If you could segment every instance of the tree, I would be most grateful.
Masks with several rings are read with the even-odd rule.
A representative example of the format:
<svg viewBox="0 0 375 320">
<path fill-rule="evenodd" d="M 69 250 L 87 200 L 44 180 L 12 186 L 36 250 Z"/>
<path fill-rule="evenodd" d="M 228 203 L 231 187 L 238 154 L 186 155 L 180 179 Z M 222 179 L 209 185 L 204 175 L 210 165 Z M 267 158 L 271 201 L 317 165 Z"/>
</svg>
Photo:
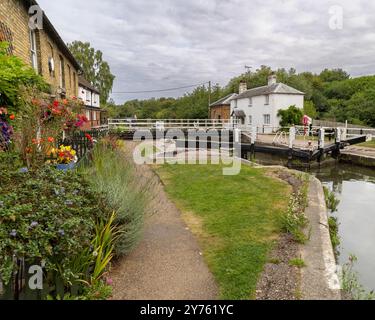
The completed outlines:
<svg viewBox="0 0 375 320">
<path fill-rule="evenodd" d="M 100 50 L 96 50 L 92 48 L 89 42 L 75 41 L 68 45 L 70 50 L 80 65 L 84 73 L 85 78 L 94 86 L 100 90 L 100 101 L 103 105 L 108 101 L 109 95 L 112 90 L 115 77 L 111 72 L 109 64 L 103 60 L 103 55 Z"/>
<path fill-rule="evenodd" d="M 350 75 L 345 71 L 339 68 L 340 69 L 336 69 L 328 70 L 330 69 L 325 69 L 320 73 L 320 77 L 324 83 L 325 82 L 342 81 L 348 79 L 349 79 Z"/>
<path fill-rule="evenodd" d="M 278 115 L 278 117 L 281 117 L 280 125 L 283 127 L 287 127 L 301 124 L 302 118 L 303 118 L 303 114 L 302 110 L 298 108 L 294 105 L 293 105 L 288 108 L 289 109 L 283 110 L 279 110 Z"/>
<path fill-rule="evenodd" d="M 317 112 L 314 103 L 311 101 L 308 100 L 304 102 L 304 107 L 303 111 L 305 115 L 307 115 L 312 118 L 316 118 L 317 116 Z"/>
</svg>

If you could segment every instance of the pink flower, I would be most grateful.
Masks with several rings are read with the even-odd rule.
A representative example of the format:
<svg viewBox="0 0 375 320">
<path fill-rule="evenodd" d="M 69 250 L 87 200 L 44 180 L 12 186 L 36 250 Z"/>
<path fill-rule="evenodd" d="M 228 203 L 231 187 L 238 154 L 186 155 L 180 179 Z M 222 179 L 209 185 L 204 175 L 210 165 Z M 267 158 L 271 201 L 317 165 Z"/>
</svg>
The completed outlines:
<svg viewBox="0 0 375 320">
<path fill-rule="evenodd" d="M 106 279 L 106 284 L 110 286 L 114 285 L 113 284 L 113 279 L 109 278 Z"/>
</svg>

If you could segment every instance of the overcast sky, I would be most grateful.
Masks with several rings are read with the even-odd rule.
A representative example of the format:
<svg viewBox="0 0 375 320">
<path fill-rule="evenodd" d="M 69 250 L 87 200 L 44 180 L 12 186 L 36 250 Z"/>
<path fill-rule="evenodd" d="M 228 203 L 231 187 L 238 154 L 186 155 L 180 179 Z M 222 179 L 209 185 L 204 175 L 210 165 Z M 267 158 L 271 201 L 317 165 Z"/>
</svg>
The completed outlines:
<svg viewBox="0 0 375 320">
<path fill-rule="evenodd" d="M 339 0 L 335 1 L 317 0 L 183 0 L 65 0 L 57 1 L 39 0 L 40 5 L 65 41 L 70 42 L 74 40 L 89 41 L 93 47 L 102 51 L 116 77 L 112 97 L 119 103 L 135 98 L 148 98 L 152 96 L 180 96 L 188 89 L 154 94 L 119 94 L 115 92 L 148 90 L 172 88 L 210 81 L 224 85 L 233 77 L 245 71 L 244 66 L 248 65 L 256 69 L 262 64 L 277 68 L 282 67 L 286 68 L 295 67 L 298 72 L 305 71 L 318 72 L 325 68 L 344 68 L 353 76 L 375 73 L 375 0 Z M 341 9 L 344 15 L 341 22 Z"/>
</svg>

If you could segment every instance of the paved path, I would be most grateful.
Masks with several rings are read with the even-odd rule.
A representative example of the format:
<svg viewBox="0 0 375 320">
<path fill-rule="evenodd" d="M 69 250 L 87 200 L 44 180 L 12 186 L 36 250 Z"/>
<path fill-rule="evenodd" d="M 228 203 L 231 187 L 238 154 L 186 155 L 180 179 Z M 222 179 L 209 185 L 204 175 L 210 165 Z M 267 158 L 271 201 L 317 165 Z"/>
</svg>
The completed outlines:
<svg viewBox="0 0 375 320">
<path fill-rule="evenodd" d="M 131 254 L 123 259 L 115 266 L 111 275 L 114 282 L 114 292 L 113 299 L 120 300 L 151 300 L 164 299 L 171 300 L 216 299 L 218 295 L 218 289 L 213 277 L 203 260 L 197 242 L 182 220 L 179 210 L 168 198 L 160 182 L 153 188 L 156 197 L 152 202 L 151 207 L 155 210 L 154 214 L 146 219 L 144 230 L 143 239 Z M 150 168 L 143 166 L 147 174 L 154 175 Z"/>
</svg>

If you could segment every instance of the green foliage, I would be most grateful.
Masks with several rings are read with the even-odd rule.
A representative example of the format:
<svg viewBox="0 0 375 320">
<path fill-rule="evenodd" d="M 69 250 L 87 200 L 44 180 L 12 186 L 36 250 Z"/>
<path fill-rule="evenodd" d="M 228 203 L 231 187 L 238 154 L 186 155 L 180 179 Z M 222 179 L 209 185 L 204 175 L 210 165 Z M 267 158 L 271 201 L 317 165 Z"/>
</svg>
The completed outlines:
<svg viewBox="0 0 375 320">
<path fill-rule="evenodd" d="M 340 202 L 341 201 L 337 199 L 334 192 L 331 192 L 328 188 L 324 186 L 323 188 L 325 197 L 326 204 L 328 209 L 332 212 L 336 212 L 337 210 L 337 208 Z"/>
<path fill-rule="evenodd" d="M 318 115 L 317 111 L 313 102 L 314 101 L 308 100 L 304 102 L 303 114 L 307 115 L 313 119 L 316 119 Z"/>
<path fill-rule="evenodd" d="M 332 216 L 328 218 L 328 223 L 329 227 L 330 237 L 333 249 L 336 257 L 338 257 L 340 253 L 339 251 L 339 247 L 341 243 L 341 240 L 339 234 L 339 225 L 338 218 L 336 217 L 332 217 Z"/>
<path fill-rule="evenodd" d="M 60 301 L 65 300 L 106 300 L 111 297 L 113 288 L 112 287 L 112 286 L 106 284 L 104 280 L 99 280 L 92 285 L 88 285 L 83 288 L 83 292 L 79 295 L 73 295 L 69 293 L 68 293 L 63 296 L 58 295 L 54 297 L 50 295 L 47 296 L 47 300 L 56 300 Z"/>
<path fill-rule="evenodd" d="M 349 79 L 350 75 L 345 71 L 341 69 L 334 69 L 330 70 L 328 69 L 324 69 L 320 74 L 319 76 L 323 82 L 343 81 L 344 80 Z"/>
<path fill-rule="evenodd" d="M 193 119 L 198 118 L 208 118 L 209 91 L 207 86 L 200 86 L 184 96 L 177 99 L 173 98 L 164 98 L 144 100 L 132 100 L 127 102 L 121 106 L 115 106 L 112 104 L 106 107 L 112 117 L 119 118 L 132 117 L 136 115 L 138 119 L 144 119 L 148 118 L 159 119 L 184 119 L 189 118 Z M 222 97 L 222 92 L 219 86 L 217 85 L 212 88 L 211 99 L 212 103 Z"/>
<path fill-rule="evenodd" d="M 300 191 L 291 195 L 289 202 L 288 209 L 281 216 L 281 223 L 283 231 L 288 233 L 292 235 L 295 241 L 299 243 L 305 243 L 308 239 L 304 231 L 308 224 L 308 220 L 305 215 L 304 212 L 307 205 L 307 194 L 308 184 L 305 180 L 303 186 Z"/>
<path fill-rule="evenodd" d="M 103 54 L 100 50 L 96 50 L 92 48 L 89 42 L 75 41 L 68 45 L 70 50 L 82 68 L 84 73 L 85 78 L 93 85 L 99 89 L 100 93 L 100 101 L 103 105 L 108 101 L 109 95 L 112 90 L 113 84 L 115 77 L 111 72 L 109 65 L 106 61 L 103 60 Z"/>
<path fill-rule="evenodd" d="M 16 268 L 12 257 L 24 258 L 27 263 L 39 263 L 43 259 L 46 263 L 46 271 L 58 271 L 65 282 L 69 282 L 80 277 L 70 269 L 71 260 L 89 246 L 95 233 L 95 221 L 102 215 L 102 211 L 98 204 L 101 196 L 93 191 L 80 174 L 73 172 L 64 173 L 48 166 L 46 166 L 38 170 L 22 173 L 17 170 L 6 169 L 2 168 L 0 172 L 0 261 L 0 273 L 5 284 L 9 281 L 11 274 Z"/>
<path fill-rule="evenodd" d="M 118 227 L 120 233 L 116 239 L 115 252 L 116 256 L 121 256 L 130 252 L 139 239 L 142 227 L 148 191 L 147 184 L 150 186 L 146 178 L 143 186 L 135 175 L 135 165 L 125 160 L 123 152 L 109 148 L 104 142 L 97 144 L 93 152 L 93 160 L 91 165 L 82 169 L 85 175 L 90 181 L 93 188 L 105 198 L 108 209 L 116 213 L 115 223 Z"/>
<path fill-rule="evenodd" d="M 300 125 L 302 122 L 303 115 L 303 111 L 295 106 L 294 104 L 287 109 L 285 110 L 280 109 L 278 112 L 278 117 L 281 117 L 280 125 L 283 127 L 289 127 L 295 125 Z"/>
<path fill-rule="evenodd" d="M 41 90 L 47 90 L 47 86 L 41 76 L 37 75 L 31 67 L 25 65 L 21 59 L 15 56 L 8 55 L 6 51 L 8 44 L 5 42 L 0 42 L 0 106 L 7 106 L 10 111 L 14 112 L 18 111 L 19 99 L 19 93 L 21 88 L 26 86 L 31 87 L 35 87 Z"/>
<path fill-rule="evenodd" d="M 278 80 L 305 93 L 305 104 L 304 113 L 313 118 L 343 121 L 348 120 L 353 123 L 375 126 L 375 98 L 374 94 L 375 82 L 375 76 L 370 76 L 355 78 L 351 78 L 347 72 L 341 69 L 325 69 L 319 74 L 308 72 L 297 73 L 293 68 L 287 70 L 283 69 L 273 70 L 269 67 L 264 65 L 250 73 L 245 73 L 231 79 L 224 88 L 217 85 L 213 87 L 211 99 L 212 102 L 231 93 L 238 92 L 240 81 L 246 81 L 248 88 L 252 88 L 267 85 L 267 78 L 273 71 L 277 76 Z M 137 116 L 139 118 L 206 118 L 208 114 L 208 100 L 209 95 L 207 87 L 202 86 L 180 98 L 165 98 L 129 101 L 119 106 L 112 104 L 108 107 L 111 117 L 117 118 Z"/>
<path fill-rule="evenodd" d="M 298 268 L 302 268 L 306 267 L 306 264 L 303 259 L 299 258 L 294 258 L 289 261 L 289 265 L 292 266 L 294 266 Z"/>
<path fill-rule="evenodd" d="M 356 256 L 351 255 L 348 262 L 343 265 L 341 274 L 340 275 L 342 288 L 344 292 L 350 299 L 357 300 L 375 300 L 375 292 L 373 291 L 368 292 L 360 283 L 358 273 L 354 270 L 355 264 L 358 260 Z"/>
</svg>

